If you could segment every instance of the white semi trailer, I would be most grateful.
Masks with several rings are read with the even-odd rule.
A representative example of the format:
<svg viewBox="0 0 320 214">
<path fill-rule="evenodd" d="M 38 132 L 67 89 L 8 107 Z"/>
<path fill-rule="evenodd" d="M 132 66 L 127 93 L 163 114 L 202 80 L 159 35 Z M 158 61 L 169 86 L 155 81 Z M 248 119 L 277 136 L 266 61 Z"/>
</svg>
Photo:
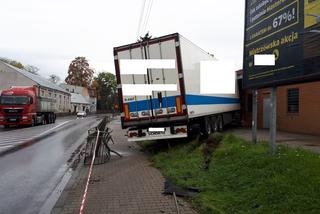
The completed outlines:
<svg viewBox="0 0 320 214">
<path fill-rule="evenodd" d="M 223 130 L 223 126 L 239 118 L 240 103 L 238 89 L 236 85 L 236 94 L 200 94 L 200 61 L 210 60 L 214 60 L 213 56 L 203 50 L 176 32 L 175 34 L 168 35 L 114 48 L 114 58 L 118 89 L 122 129 L 128 129 L 128 141 L 135 141 L 161 139 L 180 138 L 187 137 L 192 128 L 198 125 L 202 134 L 207 135 L 215 131 Z M 147 69 L 147 74 L 123 74 L 121 68 L 120 61 L 130 59 L 160 59 L 175 60 L 176 64 L 175 69 Z M 177 91 L 153 91 L 151 96 L 125 96 L 123 93 L 123 84 L 177 84 Z"/>
</svg>

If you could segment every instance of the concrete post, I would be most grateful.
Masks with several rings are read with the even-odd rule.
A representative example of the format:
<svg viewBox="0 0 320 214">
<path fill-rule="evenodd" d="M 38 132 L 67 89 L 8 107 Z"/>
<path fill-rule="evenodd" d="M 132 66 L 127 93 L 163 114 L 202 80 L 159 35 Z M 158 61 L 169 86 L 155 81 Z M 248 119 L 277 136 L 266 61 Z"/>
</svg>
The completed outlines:
<svg viewBox="0 0 320 214">
<path fill-rule="evenodd" d="M 252 91 L 252 141 L 253 143 L 257 143 L 257 91 L 258 90 L 254 89 Z"/>
<path fill-rule="evenodd" d="M 269 130 L 270 136 L 269 145 L 271 155 L 276 153 L 276 134 L 277 128 L 276 124 L 277 120 L 277 89 L 276 87 L 272 87 L 271 92 L 270 113 L 270 126 Z"/>
</svg>

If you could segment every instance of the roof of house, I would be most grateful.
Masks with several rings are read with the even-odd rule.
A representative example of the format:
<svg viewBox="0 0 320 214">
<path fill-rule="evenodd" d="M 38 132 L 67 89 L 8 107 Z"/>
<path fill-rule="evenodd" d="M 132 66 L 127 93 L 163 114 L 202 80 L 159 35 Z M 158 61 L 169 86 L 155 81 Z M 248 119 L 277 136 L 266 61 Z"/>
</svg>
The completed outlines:
<svg viewBox="0 0 320 214">
<path fill-rule="evenodd" d="M 9 64 L 5 63 L 1 61 L 0 62 L 1 63 L 2 63 L 24 76 L 30 79 L 35 82 L 39 85 L 43 87 L 44 87 L 56 90 L 62 92 L 70 94 L 69 92 L 68 92 L 64 89 L 58 85 L 55 84 L 44 78 L 40 76 L 29 72 L 15 67 Z"/>
<path fill-rule="evenodd" d="M 83 95 L 75 93 L 71 93 L 71 103 L 86 104 L 90 104 L 90 103 Z"/>
</svg>

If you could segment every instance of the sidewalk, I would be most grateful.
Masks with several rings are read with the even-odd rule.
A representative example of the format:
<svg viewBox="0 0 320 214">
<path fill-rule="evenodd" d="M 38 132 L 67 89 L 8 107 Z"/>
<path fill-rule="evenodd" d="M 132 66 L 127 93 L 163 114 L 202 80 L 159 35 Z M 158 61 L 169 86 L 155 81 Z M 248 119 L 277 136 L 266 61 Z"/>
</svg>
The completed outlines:
<svg viewBox="0 0 320 214">
<path fill-rule="evenodd" d="M 309 135 L 303 134 L 292 133 L 281 131 L 277 131 L 277 143 L 290 146 L 291 147 L 300 147 L 309 150 L 317 152 L 320 152 L 320 136 Z M 250 141 L 252 140 L 251 133 L 251 129 L 247 128 L 237 128 L 239 129 L 235 129 L 227 130 L 227 133 L 231 133 L 235 135 L 243 138 Z M 264 141 L 268 141 L 269 139 L 269 130 L 264 129 L 260 129 L 259 131 L 258 129 L 257 137 L 259 141 L 263 140 Z"/>
<path fill-rule="evenodd" d="M 123 157 L 113 156 L 109 162 L 101 165 L 94 165 L 93 172 L 90 183 L 84 213 L 92 214 L 97 213 L 123 214 L 146 213 L 150 214 L 157 213 L 176 213 L 175 203 L 172 196 L 165 196 L 162 194 L 164 185 L 164 178 L 158 170 L 150 165 L 147 155 L 139 151 L 139 147 L 136 144 L 127 142 L 125 135 L 124 137 L 125 132 L 121 129 L 119 121 L 112 121 L 109 127 L 114 130 L 112 134 L 115 144 L 110 147 L 123 155 Z M 80 206 L 87 176 L 89 167 L 85 166 L 81 163 L 69 182 L 51 213 L 61 213 L 65 214 L 72 213 L 79 213 Z M 180 213 L 186 214 L 191 213 L 196 213 L 189 204 L 180 198 L 178 200 Z"/>
</svg>

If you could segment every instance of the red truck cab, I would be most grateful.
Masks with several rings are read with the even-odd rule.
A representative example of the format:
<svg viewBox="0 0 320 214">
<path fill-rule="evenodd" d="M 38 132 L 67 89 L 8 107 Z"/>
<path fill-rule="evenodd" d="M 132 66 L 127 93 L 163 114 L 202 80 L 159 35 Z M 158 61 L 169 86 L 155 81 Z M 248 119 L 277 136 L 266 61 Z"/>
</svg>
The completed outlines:
<svg viewBox="0 0 320 214">
<path fill-rule="evenodd" d="M 28 87 L 12 87 L 11 89 L 3 90 L 0 97 L 0 125 L 5 125 L 3 126 L 8 127 L 11 125 L 30 125 L 32 126 L 40 122 L 45 123 L 46 120 L 45 115 L 41 115 L 37 111 L 37 90 L 36 86 L 32 86 Z"/>
</svg>

